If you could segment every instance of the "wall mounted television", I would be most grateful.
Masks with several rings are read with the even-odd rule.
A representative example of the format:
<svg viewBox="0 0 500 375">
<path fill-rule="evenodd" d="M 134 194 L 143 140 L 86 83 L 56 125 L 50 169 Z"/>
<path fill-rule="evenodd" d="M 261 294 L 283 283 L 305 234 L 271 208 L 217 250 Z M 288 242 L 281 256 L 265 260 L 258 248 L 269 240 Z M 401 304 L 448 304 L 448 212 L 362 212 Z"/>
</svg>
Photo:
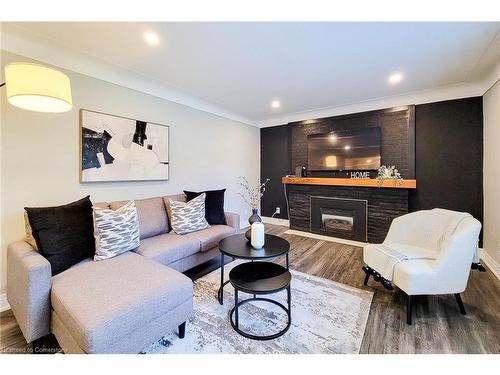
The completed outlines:
<svg viewBox="0 0 500 375">
<path fill-rule="evenodd" d="M 377 170 L 381 165 L 381 127 L 371 127 L 368 128 L 333 131 L 328 133 L 309 135 L 307 140 L 308 154 L 308 170 L 313 171 L 366 170 Z"/>
</svg>

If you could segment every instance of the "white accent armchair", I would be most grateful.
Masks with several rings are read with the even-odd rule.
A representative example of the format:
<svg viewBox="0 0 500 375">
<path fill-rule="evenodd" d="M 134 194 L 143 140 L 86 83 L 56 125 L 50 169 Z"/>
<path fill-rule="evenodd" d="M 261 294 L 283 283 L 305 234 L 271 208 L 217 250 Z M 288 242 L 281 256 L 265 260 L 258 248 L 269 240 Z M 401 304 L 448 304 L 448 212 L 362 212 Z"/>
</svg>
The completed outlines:
<svg viewBox="0 0 500 375">
<path fill-rule="evenodd" d="M 469 214 L 442 209 L 433 209 L 420 211 L 401 216 L 393 220 L 388 233 L 382 245 L 371 244 L 364 247 L 363 258 L 368 267 L 363 267 L 366 273 L 365 286 L 372 274 L 376 280 L 381 280 L 386 288 L 391 289 L 391 282 L 407 294 L 407 323 L 411 325 L 412 315 L 412 296 L 420 295 L 454 294 L 461 312 L 465 316 L 465 310 L 460 295 L 465 290 L 473 261 L 476 255 L 481 223 Z M 386 280 L 387 268 L 381 271 L 389 263 L 390 274 Z"/>
</svg>

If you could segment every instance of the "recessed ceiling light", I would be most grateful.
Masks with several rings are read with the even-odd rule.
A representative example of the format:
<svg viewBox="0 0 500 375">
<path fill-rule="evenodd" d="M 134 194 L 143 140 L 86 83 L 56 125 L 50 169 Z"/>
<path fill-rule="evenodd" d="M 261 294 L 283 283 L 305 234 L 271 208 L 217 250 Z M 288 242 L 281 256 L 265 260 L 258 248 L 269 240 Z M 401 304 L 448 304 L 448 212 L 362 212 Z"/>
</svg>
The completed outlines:
<svg viewBox="0 0 500 375">
<path fill-rule="evenodd" d="M 151 45 L 158 45 L 159 43 L 159 37 L 157 33 L 150 31 L 148 31 L 144 33 L 144 38 L 147 43 Z"/>
<path fill-rule="evenodd" d="M 395 73 L 389 76 L 389 80 L 388 78 L 389 83 L 394 84 L 398 83 L 402 80 L 403 76 L 402 73 L 398 73 L 400 72 L 396 73 Z"/>
<path fill-rule="evenodd" d="M 348 145 L 347 145 L 343 148 L 346 150 L 350 150 L 351 147 Z"/>
<path fill-rule="evenodd" d="M 337 140 L 337 136 L 334 134 L 330 134 L 328 137 L 330 141 L 335 142 Z"/>
<path fill-rule="evenodd" d="M 278 100 L 275 100 L 271 102 L 271 107 L 277 109 L 275 108 L 279 108 L 281 104 L 280 103 Z"/>
</svg>

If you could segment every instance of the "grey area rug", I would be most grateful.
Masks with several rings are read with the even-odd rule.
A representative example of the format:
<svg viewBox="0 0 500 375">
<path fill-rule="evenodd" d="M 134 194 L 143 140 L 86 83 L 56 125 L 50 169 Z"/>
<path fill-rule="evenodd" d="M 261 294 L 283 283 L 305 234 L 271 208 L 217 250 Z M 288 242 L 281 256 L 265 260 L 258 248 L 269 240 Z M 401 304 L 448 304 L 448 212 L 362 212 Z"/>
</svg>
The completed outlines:
<svg viewBox="0 0 500 375">
<path fill-rule="evenodd" d="M 194 313 L 187 325 L 185 339 L 179 339 L 175 333 L 166 336 L 144 350 L 145 354 L 186 354 L 201 353 L 246 354 L 337 353 L 359 353 L 372 299 L 373 293 L 328 280 L 292 270 L 292 324 L 287 333 L 277 339 L 266 341 L 258 341 L 245 338 L 234 331 L 228 319 L 228 314 L 234 303 L 234 290 L 229 283 L 224 289 L 224 306 L 220 305 L 215 297 L 220 281 L 220 270 L 216 270 L 194 282 Z M 240 329 L 255 334 L 270 334 L 281 330 L 286 325 L 286 313 L 273 304 L 258 301 L 244 304 L 240 309 L 239 317 Z M 278 300 L 286 306 L 286 292 L 282 291 L 268 297 Z M 235 261 L 225 266 L 225 274 L 229 275 L 229 270 L 242 261 Z M 245 299 L 250 295 L 240 294 L 240 298 Z"/>
</svg>

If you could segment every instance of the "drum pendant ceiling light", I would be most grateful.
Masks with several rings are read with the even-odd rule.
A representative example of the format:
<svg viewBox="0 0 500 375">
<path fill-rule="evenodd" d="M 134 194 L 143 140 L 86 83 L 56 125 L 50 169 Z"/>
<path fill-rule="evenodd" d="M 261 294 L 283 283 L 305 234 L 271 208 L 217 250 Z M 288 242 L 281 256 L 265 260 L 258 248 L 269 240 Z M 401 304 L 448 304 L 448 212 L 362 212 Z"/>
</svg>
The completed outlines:
<svg viewBox="0 0 500 375">
<path fill-rule="evenodd" d="M 72 107 L 72 101 L 70 80 L 67 75 L 53 68 L 37 64 L 29 63 L 11 63 L 5 67 L 5 82 L 7 98 L 8 102 L 14 106 L 27 110 L 40 112 L 57 113 L 69 111 Z"/>
</svg>

